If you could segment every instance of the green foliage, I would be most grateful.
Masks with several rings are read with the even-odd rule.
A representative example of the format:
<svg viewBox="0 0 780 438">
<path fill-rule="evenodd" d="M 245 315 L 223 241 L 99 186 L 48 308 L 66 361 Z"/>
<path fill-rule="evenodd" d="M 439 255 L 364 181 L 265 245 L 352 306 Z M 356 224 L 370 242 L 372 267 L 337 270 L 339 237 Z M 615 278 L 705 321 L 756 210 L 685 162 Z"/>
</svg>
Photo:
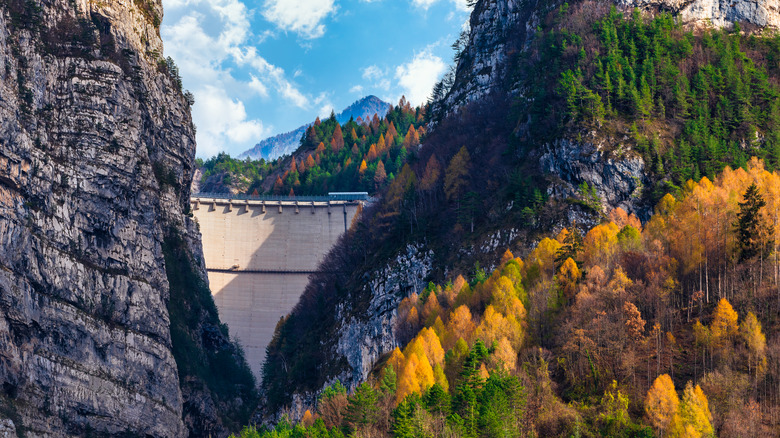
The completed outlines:
<svg viewBox="0 0 780 438">
<path fill-rule="evenodd" d="M 337 380 L 336 382 L 329 386 L 324 389 L 320 396 L 320 401 L 325 400 L 331 399 L 341 394 L 347 394 L 347 389 Z"/>
<path fill-rule="evenodd" d="M 766 206 L 766 202 L 760 193 L 757 186 L 754 182 L 747 189 L 743 197 L 743 201 L 739 202 L 739 211 L 737 215 L 737 220 L 734 225 L 736 233 L 738 237 L 739 255 L 740 261 L 750 260 L 760 255 L 764 257 L 768 256 L 774 245 L 774 227 L 771 225 L 766 225 L 762 217 L 763 213 L 762 210 Z"/>
<path fill-rule="evenodd" d="M 780 165 L 780 70 L 776 61 L 780 58 L 780 36 L 772 34 L 746 37 L 737 32 L 722 30 L 706 30 L 696 34 L 685 31 L 676 19 L 664 12 L 651 18 L 637 11 L 629 15 L 619 12 L 613 7 L 602 18 L 594 20 L 592 12 L 576 8 L 561 10 L 553 23 L 540 33 L 536 43 L 540 60 L 532 65 L 526 65 L 533 101 L 530 106 L 531 128 L 537 138 L 547 138 L 560 132 L 560 128 L 570 128 L 577 132 L 606 121 L 615 128 L 631 125 L 637 151 L 651 164 L 658 181 L 668 176 L 679 186 L 689 179 L 697 180 L 702 176 L 712 177 L 727 165 L 743 167 L 751 154 L 767 159 L 771 166 Z"/>
<path fill-rule="evenodd" d="M 345 420 L 352 431 L 358 431 L 376 423 L 379 408 L 377 407 L 378 397 L 372 386 L 365 382 L 360 385 L 348 399 L 348 405 L 346 411 Z"/>
<path fill-rule="evenodd" d="M 292 189 L 297 196 L 323 195 L 333 191 L 365 191 L 373 194 L 390 184 L 408 162 L 416 158 L 419 136 L 408 136 L 410 126 L 420 133 L 425 122 L 421 108 L 413 109 L 402 101 L 400 105 L 390 110 L 384 119 L 377 118 L 359 123 L 352 119 L 340 126 L 334 115 L 309 127 L 301 140 L 301 147 L 291 156 L 283 157 L 272 162 L 262 160 L 237 160 L 224 153 L 203 162 L 203 181 L 216 174 L 227 173 L 251 181 L 247 194 L 257 190 L 259 194 L 287 195 Z M 385 170 L 386 178 L 375 178 L 380 161 Z M 366 167 L 361 173 L 361 164 L 365 160 Z M 275 184 L 278 178 L 281 184 Z"/>
</svg>

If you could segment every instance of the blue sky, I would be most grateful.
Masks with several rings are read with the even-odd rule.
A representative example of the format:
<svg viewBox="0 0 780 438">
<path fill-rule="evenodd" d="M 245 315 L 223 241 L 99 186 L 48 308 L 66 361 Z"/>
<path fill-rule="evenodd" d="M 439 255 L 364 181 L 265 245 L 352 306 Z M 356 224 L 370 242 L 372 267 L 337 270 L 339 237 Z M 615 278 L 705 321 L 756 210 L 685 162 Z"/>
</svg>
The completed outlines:
<svg viewBox="0 0 780 438">
<path fill-rule="evenodd" d="M 452 60 L 452 44 L 466 25 L 469 13 L 465 0 L 163 0 L 165 15 L 161 32 L 165 46 L 165 54 L 174 58 L 180 69 L 185 88 L 193 92 L 196 100 L 192 116 L 197 127 L 198 156 L 205 158 L 224 150 L 235 156 L 267 137 L 294 129 L 318 116 L 328 115 L 332 109 L 338 111 L 363 96 L 372 94 L 395 104 L 403 94 L 415 105 L 424 103 L 433 85 L 446 71 Z"/>
</svg>

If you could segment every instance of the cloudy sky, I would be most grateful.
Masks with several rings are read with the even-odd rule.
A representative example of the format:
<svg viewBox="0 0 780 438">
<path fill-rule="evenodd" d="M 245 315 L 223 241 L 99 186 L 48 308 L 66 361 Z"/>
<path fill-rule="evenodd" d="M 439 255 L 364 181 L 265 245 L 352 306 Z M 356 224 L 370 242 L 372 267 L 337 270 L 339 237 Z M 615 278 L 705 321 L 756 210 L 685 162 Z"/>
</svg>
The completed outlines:
<svg viewBox="0 0 780 438">
<path fill-rule="evenodd" d="M 338 111 L 364 96 L 372 94 L 395 104 L 403 94 L 414 104 L 424 103 L 434 83 L 444 74 L 453 57 L 452 46 L 468 19 L 467 0 L 163 0 L 165 15 L 162 30 L 166 56 L 173 57 L 180 69 L 185 87 L 195 94 L 193 117 L 197 127 L 198 157 L 208 158 L 223 150 L 235 156 L 266 137 L 294 129 L 318 116 L 328 115 L 332 109 Z"/>
</svg>

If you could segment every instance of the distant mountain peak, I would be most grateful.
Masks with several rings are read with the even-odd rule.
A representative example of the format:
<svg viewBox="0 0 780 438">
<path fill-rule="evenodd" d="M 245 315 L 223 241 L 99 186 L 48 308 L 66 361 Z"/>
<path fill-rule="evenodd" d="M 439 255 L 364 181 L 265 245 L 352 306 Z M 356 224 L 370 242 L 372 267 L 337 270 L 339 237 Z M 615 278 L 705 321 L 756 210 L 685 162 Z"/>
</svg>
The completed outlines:
<svg viewBox="0 0 780 438">
<path fill-rule="evenodd" d="M 308 127 L 316 122 L 310 122 L 292 131 L 274 136 L 263 140 L 250 149 L 240 154 L 238 158 L 244 158 L 248 157 L 256 159 L 263 158 L 267 160 L 272 160 L 281 156 L 290 154 L 296 150 L 300 144 L 300 140 Z M 392 105 L 373 95 L 369 95 L 356 101 L 344 109 L 336 115 L 336 119 L 342 124 L 347 122 L 350 118 L 366 120 L 372 118 L 375 113 L 380 117 L 384 117 Z"/>
</svg>

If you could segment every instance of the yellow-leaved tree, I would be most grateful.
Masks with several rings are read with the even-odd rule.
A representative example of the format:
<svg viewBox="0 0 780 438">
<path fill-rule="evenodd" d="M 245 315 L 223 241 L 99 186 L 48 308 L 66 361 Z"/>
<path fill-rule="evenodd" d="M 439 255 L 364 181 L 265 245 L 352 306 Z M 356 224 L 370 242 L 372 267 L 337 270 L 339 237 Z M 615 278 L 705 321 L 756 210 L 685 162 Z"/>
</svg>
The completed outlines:
<svg viewBox="0 0 780 438">
<path fill-rule="evenodd" d="M 719 302 L 713 314 L 713 318 L 709 327 L 712 344 L 718 347 L 725 347 L 731 341 L 738 330 L 738 315 L 726 298 L 722 298 Z"/>
<path fill-rule="evenodd" d="M 766 370 L 766 336 L 763 334 L 761 325 L 754 313 L 749 312 L 743 321 L 740 327 L 740 334 L 748 350 L 748 368 L 749 372 L 754 373 L 756 378 Z"/>
<path fill-rule="evenodd" d="M 680 426 L 679 430 L 675 430 L 677 436 L 689 438 L 714 437 L 714 429 L 711 423 L 712 419 L 708 404 L 707 398 L 699 385 L 694 386 L 688 381 L 683 394 L 683 399 L 680 408 L 680 418 L 682 422 Z"/>
<path fill-rule="evenodd" d="M 666 436 L 668 431 L 671 431 L 679 422 L 679 406 L 680 402 L 670 375 L 664 374 L 657 377 L 652 386 L 648 391 L 645 401 L 645 412 L 650 423 L 659 435 Z"/>
</svg>

